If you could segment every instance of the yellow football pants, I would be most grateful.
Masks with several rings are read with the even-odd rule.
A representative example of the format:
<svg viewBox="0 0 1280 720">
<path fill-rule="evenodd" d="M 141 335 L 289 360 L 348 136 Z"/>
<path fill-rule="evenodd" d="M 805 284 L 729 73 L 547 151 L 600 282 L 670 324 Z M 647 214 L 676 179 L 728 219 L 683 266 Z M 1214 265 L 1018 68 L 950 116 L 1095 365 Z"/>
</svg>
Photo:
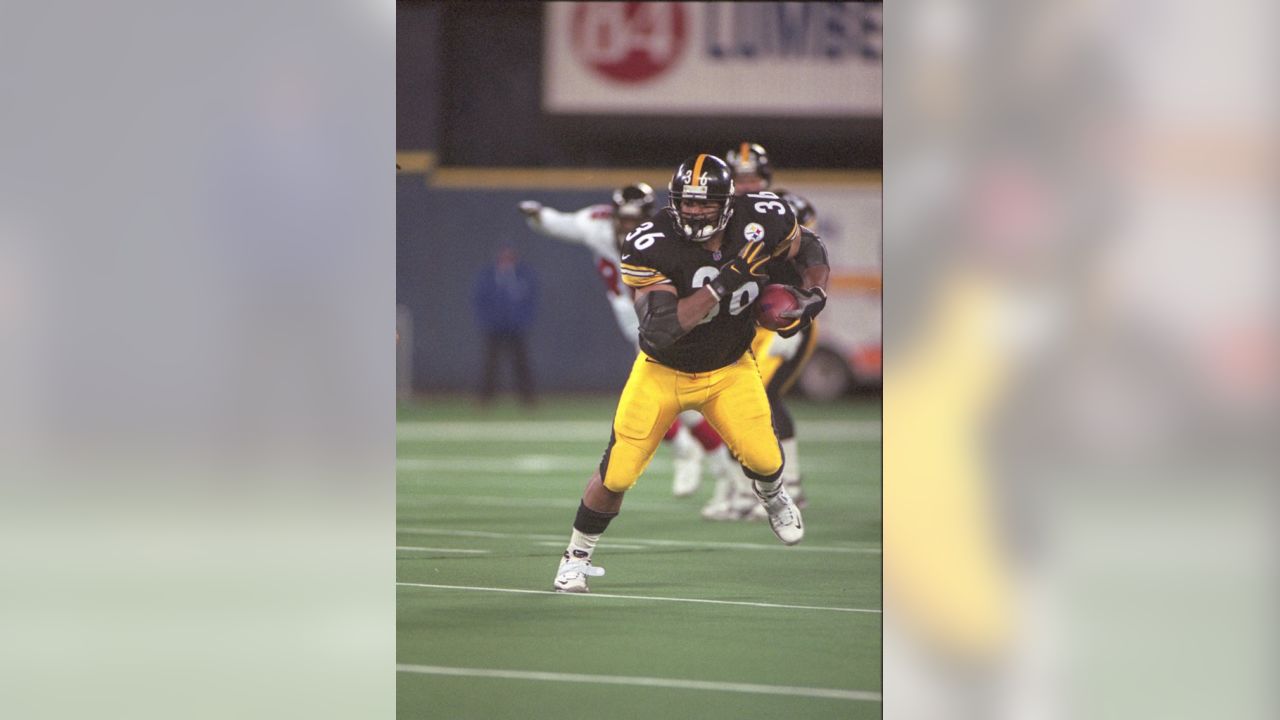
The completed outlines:
<svg viewBox="0 0 1280 720">
<path fill-rule="evenodd" d="M 722 437 L 733 454 L 750 473 L 762 477 L 774 477 L 781 471 L 783 458 L 771 421 L 770 406 L 754 356 L 749 351 L 733 364 L 710 372 L 686 373 L 665 366 L 640 352 L 619 401 L 613 424 L 613 437 L 601 463 L 603 485 L 613 492 L 624 492 L 633 486 L 652 458 L 664 434 L 679 413 L 688 410 L 698 410 Z"/>
</svg>

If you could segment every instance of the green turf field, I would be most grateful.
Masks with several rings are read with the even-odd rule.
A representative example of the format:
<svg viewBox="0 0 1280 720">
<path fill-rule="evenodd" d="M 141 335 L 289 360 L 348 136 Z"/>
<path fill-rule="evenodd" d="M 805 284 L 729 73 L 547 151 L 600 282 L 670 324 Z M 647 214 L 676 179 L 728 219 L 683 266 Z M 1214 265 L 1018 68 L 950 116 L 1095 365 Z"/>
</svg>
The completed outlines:
<svg viewBox="0 0 1280 720">
<path fill-rule="evenodd" d="M 877 718 L 881 716 L 880 414 L 878 402 L 813 405 L 793 400 L 809 507 L 804 511 L 806 537 L 798 547 L 782 547 L 765 523 L 720 523 L 701 520 L 697 512 L 712 490 L 709 476 L 693 499 L 672 497 L 670 448 L 662 447 L 602 539 L 593 559 L 608 575 L 592 579 L 590 596 L 552 594 L 550 587 L 581 493 L 607 442 L 615 397 L 547 399 L 533 412 L 502 405 L 481 414 L 468 400 L 439 400 L 400 409 L 398 417 L 398 696 L 399 718 L 611 718 Z"/>
</svg>

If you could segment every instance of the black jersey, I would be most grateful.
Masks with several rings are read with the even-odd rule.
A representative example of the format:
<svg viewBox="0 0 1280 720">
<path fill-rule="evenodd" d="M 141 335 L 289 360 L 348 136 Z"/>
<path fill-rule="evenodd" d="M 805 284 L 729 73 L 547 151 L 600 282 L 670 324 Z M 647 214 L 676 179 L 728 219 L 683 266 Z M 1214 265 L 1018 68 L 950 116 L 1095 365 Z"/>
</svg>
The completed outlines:
<svg viewBox="0 0 1280 720">
<path fill-rule="evenodd" d="M 798 288 L 803 287 L 803 269 L 809 265 L 816 264 L 826 265 L 825 247 L 816 232 L 801 225 L 800 230 L 801 234 L 802 254 L 792 259 L 784 257 L 776 257 L 770 260 L 765 267 L 771 283 L 779 283 Z M 813 257 L 806 257 L 803 253 L 803 248 L 808 247 L 807 243 L 813 243 L 817 246 L 809 253 Z"/>
<path fill-rule="evenodd" d="M 724 230 L 721 248 L 713 254 L 703 244 L 685 239 L 679 230 L 674 211 L 669 208 L 660 211 L 627 236 L 621 252 L 621 271 L 624 282 L 635 289 L 660 284 L 671 284 L 680 299 L 689 296 L 716 277 L 721 266 L 733 259 L 748 241 L 761 241 L 771 254 L 784 255 L 801 229 L 791 208 L 773 193 L 763 192 L 733 197 L 733 214 Z M 753 316 L 749 309 L 759 295 L 760 285 L 752 280 L 722 300 L 702 322 L 666 349 L 655 349 L 641 337 L 640 348 L 660 363 L 684 372 L 706 372 L 732 364 L 749 348 L 755 332 Z M 769 266 L 781 266 L 786 263 L 770 262 Z"/>
</svg>

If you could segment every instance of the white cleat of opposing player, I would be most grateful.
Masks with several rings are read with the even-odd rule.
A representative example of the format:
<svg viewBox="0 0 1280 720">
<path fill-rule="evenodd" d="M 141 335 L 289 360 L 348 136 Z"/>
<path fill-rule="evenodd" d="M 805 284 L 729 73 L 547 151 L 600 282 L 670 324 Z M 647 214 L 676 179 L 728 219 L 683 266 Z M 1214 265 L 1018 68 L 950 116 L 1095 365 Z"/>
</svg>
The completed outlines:
<svg viewBox="0 0 1280 720">
<path fill-rule="evenodd" d="M 753 509 L 760 506 L 751 489 L 749 479 L 743 474 L 741 467 L 726 446 L 722 446 L 711 454 L 709 464 L 716 478 L 716 482 L 712 497 L 702 509 L 700 514 L 704 519 L 722 521 L 731 521 L 748 519 Z"/>
</svg>

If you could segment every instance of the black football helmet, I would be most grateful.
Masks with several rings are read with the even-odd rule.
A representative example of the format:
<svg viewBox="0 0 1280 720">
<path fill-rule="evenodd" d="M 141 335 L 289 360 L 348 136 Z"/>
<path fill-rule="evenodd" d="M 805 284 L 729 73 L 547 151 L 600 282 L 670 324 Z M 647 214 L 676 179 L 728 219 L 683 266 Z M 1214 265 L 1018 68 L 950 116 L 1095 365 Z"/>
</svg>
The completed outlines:
<svg viewBox="0 0 1280 720">
<path fill-rule="evenodd" d="M 745 175 L 754 175 L 759 177 L 764 184 L 762 189 L 767 189 L 771 186 L 772 178 L 772 171 L 766 150 L 759 144 L 744 142 L 738 147 L 730 150 L 725 155 L 726 161 L 733 172 L 735 178 L 740 179 Z"/>
<path fill-rule="evenodd" d="M 678 219 L 678 225 L 686 239 L 695 242 L 705 242 L 727 225 L 732 214 L 732 200 L 734 193 L 734 180 L 729 167 L 715 155 L 699 154 L 686 159 L 676 170 L 669 185 L 669 205 Z M 688 214 L 682 211 L 682 202 L 687 200 L 699 200 L 715 203 L 718 207 L 714 215 Z"/>
<path fill-rule="evenodd" d="M 636 218 L 645 218 L 652 214 L 655 204 L 655 194 L 650 185 L 640 182 L 615 189 L 612 195 L 612 203 L 615 217 Z"/>
<path fill-rule="evenodd" d="M 810 201 L 803 197 L 787 190 L 779 189 L 774 191 L 792 207 L 799 223 L 804 226 L 812 228 L 811 223 L 816 219 L 816 211 Z"/>
</svg>

